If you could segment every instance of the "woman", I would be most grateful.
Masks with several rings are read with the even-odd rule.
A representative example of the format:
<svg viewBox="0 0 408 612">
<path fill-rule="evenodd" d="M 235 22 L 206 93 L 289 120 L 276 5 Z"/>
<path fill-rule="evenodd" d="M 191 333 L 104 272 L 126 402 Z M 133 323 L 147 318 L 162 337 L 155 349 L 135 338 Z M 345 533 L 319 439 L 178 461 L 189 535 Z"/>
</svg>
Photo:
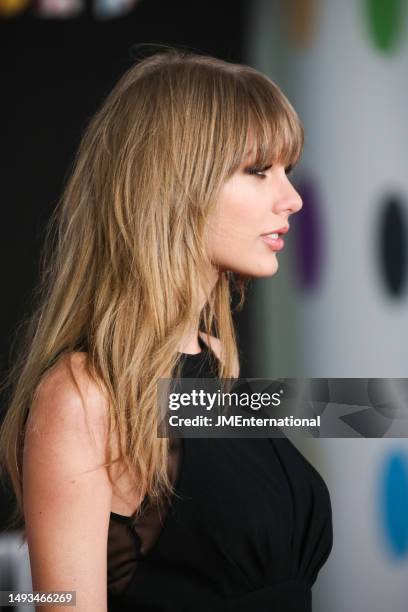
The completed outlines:
<svg viewBox="0 0 408 612">
<path fill-rule="evenodd" d="M 242 302 L 247 279 L 274 275 L 278 268 L 277 251 L 282 248 L 281 235 L 289 229 L 289 217 L 301 209 L 302 201 L 287 177 L 303 148 L 303 129 L 294 109 L 273 81 L 252 68 L 175 50 L 167 50 L 148 57 L 131 67 L 114 88 L 85 131 L 72 172 L 49 227 L 49 244 L 55 227 L 55 246 L 45 252 L 42 292 L 19 361 L 10 377 L 15 384 L 1 439 L 3 463 L 10 474 L 18 502 L 17 516 L 24 515 L 34 590 L 76 590 L 76 611 L 131 610 L 259 610 L 311 610 L 311 587 L 331 549 L 331 510 L 328 492 L 320 476 L 287 439 L 202 439 L 174 441 L 157 437 L 156 386 L 160 378 L 199 376 L 239 377 L 238 353 L 231 312 L 231 284 L 236 283 Z"/>
</svg>

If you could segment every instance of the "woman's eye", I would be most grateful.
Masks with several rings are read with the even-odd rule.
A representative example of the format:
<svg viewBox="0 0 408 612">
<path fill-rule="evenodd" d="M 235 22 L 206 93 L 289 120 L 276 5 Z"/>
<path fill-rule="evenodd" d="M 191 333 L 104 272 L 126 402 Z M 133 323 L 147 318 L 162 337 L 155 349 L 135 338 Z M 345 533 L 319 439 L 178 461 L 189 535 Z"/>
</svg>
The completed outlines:
<svg viewBox="0 0 408 612">
<path fill-rule="evenodd" d="M 273 166 L 269 165 L 262 168 L 253 167 L 248 169 L 248 173 L 252 175 L 260 176 L 261 178 L 265 178 L 265 176 L 266 175 L 263 173 Z"/>
<path fill-rule="evenodd" d="M 247 170 L 249 174 L 258 176 L 262 178 L 266 178 L 265 174 L 264 173 L 273 166 L 269 165 L 267 166 L 259 168 L 257 167 L 252 167 Z M 290 165 L 285 168 L 285 171 L 286 175 L 289 175 L 293 169 L 293 165 Z"/>
</svg>

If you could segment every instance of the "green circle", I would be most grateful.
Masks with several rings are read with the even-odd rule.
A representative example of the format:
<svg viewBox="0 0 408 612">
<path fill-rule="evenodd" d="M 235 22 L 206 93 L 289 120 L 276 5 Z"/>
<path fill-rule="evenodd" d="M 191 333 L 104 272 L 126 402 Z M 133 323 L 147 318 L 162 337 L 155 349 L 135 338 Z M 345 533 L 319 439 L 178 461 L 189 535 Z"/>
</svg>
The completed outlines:
<svg viewBox="0 0 408 612">
<path fill-rule="evenodd" d="M 400 37 L 403 20 L 405 4 L 404 0 L 366 0 L 366 4 L 368 11 L 368 20 L 371 37 L 376 47 L 383 52 L 390 52 L 394 49 Z"/>
</svg>

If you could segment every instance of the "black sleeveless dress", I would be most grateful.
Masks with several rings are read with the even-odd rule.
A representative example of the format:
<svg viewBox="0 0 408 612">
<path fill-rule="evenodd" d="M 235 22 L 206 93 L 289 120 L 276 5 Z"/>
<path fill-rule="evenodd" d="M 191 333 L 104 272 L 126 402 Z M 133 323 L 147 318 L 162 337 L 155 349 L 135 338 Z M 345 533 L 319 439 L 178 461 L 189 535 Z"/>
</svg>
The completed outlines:
<svg viewBox="0 0 408 612">
<path fill-rule="evenodd" d="M 177 493 L 164 515 L 148 503 L 134 530 L 130 527 L 130 517 L 111 513 L 108 541 L 108 612 L 310 612 L 312 608 L 312 586 L 331 551 L 333 541 L 331 504 L 328 490 L 321 476 L 286 437 L 278 438 L 216 438 L 173 439 L 169 456 L 169 473 Z M 183 377 L 213 377 L 209 348 L 200 340 L 202 351 L 194 355 L 183 354 Z"/>
</svg>

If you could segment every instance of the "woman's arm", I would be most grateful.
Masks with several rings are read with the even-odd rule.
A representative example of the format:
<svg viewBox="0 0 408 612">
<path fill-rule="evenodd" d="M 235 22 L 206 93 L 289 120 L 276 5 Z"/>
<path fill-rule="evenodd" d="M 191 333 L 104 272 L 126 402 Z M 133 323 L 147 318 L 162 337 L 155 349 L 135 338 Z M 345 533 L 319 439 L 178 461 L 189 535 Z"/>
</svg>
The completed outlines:
<svg viewBox="0 0 408 612">
<path fill-rule="evenodd" d="M 60 361 L 46 376 L 42 382 L 30 412 L 25 439 L 23 467 L 23 486 L 24 512 L 33 584 L 33 590 L 47 591 L 68 590 L 76 591 L 76 612 L 103 612 L 107 610 L 107 539 L 112 497 L 112 490 L 105 467 L 96 467 L 105 461 L 106 446 L 107 414 L 101 393 L 86 375 L 83 366 L 83 353 L 73 353 Z M 35 608 L 40 612 L 67 612 L 68 607 L 55 605 Z M 72 364 L 80 393 L 70 378 L 68 360 Z M 89 423 L 89 432 L 85 416 Z"/>
</svg>

